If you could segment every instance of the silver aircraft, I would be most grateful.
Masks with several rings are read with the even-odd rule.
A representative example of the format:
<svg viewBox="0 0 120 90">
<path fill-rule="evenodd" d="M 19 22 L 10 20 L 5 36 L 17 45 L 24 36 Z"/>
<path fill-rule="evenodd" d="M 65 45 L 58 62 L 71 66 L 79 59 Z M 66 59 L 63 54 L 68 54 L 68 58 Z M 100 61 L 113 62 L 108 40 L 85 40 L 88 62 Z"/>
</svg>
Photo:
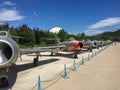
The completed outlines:
<svg viewBox="0 0 120 90">
<path fill-rule="evenodd" d="M 89 40 L 90 41 L 84 41 L 83 39 L 82 44 L 83 42 L 83 48 L 89 50 L 91 53 L 94 46 L 94 43 Z"/>
<path fill-rule="evenodd" d="M 64 50 L 70 51 L 75 53 L 75 57 L 76 55 L 76 50 L 81 49 L 83 48 L 83 44 L 79 41 L 74 41 L 76 40 L 67 42 L 61 42 L 57 39 L 59 43 L 58 45 L 54 46 L 47 47 L 43 47 L 28 49 L 23 49 L 19 48 L 19 46 L 12 38 L 12 37 L 9 32 L 5 31 L 0 31 L 0 86 L 6 87 L 7 85 L 8 87 L 9 82 L 8 84 L 8 79 L 7 72 L 9 71 L 9 67 L 13 65 L 14 63 L 15 65 L 15 63 L 20 56 L 20 55 L 30 53 L 36 53 L 36 58 L 33 59 L 33 65 L 36 66 L 38 65 L 39 55 L 40 52 L 44 51 L 55 52 L 57 50 L 61 49 L 61 48 L 63 49 L 64 47 Z"/>
<path fill-rule="evenodd" d="M 73 57 L 76 58 L 77 58 L 77 51 L 78 51 L 82 50 L 84 46 L 82 42 L 77 40 L 66 41 L 64 42 L 60 42 L 60 40 L 55 36 L 56 39 L 58 43 L 57 46 L 62 46 L 60 45 L 64 46 L 62 45 L 66 46 L 64 48 L 60 48 L 61 51 L 72 52 L 73 52 Z"/>
</svg>

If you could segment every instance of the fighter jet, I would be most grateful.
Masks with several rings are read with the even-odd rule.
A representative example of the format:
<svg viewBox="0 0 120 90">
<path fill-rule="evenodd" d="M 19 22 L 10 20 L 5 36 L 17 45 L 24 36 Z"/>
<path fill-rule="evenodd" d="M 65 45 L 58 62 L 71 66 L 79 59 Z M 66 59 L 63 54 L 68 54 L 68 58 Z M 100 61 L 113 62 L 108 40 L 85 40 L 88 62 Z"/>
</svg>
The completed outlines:
<svg viewBox="0 0 120 90">
<path fill-rule="evenodd" d="M 90 51 L 91 53 L 94 46 L 94 43 L 89 40 L 87 41 L 82 40 L 83 45 L 83 49 L 86 49 Z"/>
<path fill-rule="evenodd" d="M 53 56 L 53 53 L 57 53 L 58 55 L 58 51 L 69 52 L 73 52 L 73 58 L 77 58 L 77 52 L 80 52 L 83 48 L 84 46 L 82 42 L 77 40 L 72 40 L 63 42 L 59 42 L 61 41 L 56 37 L 58 36 L 54 35 L 58 43 L 56 46 L 52 46 L 52 47 L 53 48 L 49 49 L 46 47 L 37 47 L 37 49 L 39 49 L 43 51 L 44 52 L 48 51 L 51 52 L 51 56 Z M 47 50 L 46 51 L 46 49 L 47 49 Z M 28 52 L 29 52 L 29 51 L 28 50 Z"/>
<path fill-rule="evenodd" d="M 74 41 L 61 42 L 57 39 L 59 43 L 57 44 L 59 45 L 46 47 L 33 48 L 31 49 L 32 48 L 26 49 L 21 49 L 17 43 L 13 40 L 11 34 L 9 32 L 5 31 L 0 31 L 0 86 L 6 87 L 7 85 L 8 87 L 9 82 L 8 84 L 8 79 L 7 72 L 9 71 L 9 67 L 13 65 L 17 61 L 20 56 L 20 55 L 30 53 L 36 53 L 36 58 L 33 59 L 33 63 L 34 65 L 38 65 L 39 55 L 39 53 L 44 51 L 55 52 L 57 50 L 65 48 L 64 49 L 64 50 L 74 52 L 75 54 L 74 54 L 76 58 L 76 51 L 76 50 L 81 49 L 83 48 L 83 44 L 79 41 L 73 40 Z"/>
<path fill-rule="evenodd" d="M 77 51 L 78 51 L 82 50 L 84 46 L 82 42 L 77 40 L 72 40 L 63 42 L 59 42 L 61 41 L 55 36 L 56 39 L 58 43 L 57 46 L 65 45 L 65 47 L 60 49 L 62 50 L 60 51 L 73 52 L 73 57 L 76 58 L 77 58 Z"/>
<path fill-rule="evenodd" d="M 102 43 L 100 41 L 96 40 L 93 41 L 94 45 L 94 48 L 99 49 L 101 46 L 102 48 Z"/>
</svg>

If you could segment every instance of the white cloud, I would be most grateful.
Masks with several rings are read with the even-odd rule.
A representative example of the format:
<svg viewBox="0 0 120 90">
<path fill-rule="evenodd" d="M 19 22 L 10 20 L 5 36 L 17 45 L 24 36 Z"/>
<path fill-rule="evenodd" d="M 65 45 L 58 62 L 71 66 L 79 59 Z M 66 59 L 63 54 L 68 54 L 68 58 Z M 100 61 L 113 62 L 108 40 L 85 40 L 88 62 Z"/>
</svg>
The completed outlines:
<svg viewBox="0 0 120 90">
<path fill-rule="evenodd" d="M 0 7 L 9 6 L 15 6 L 16 4 L 9 1 L 4 1 L 4 2 L 0 4 Z"/>
<path fill-rule="evenodd" d="M 3 1 L 5 2 L 2 4 L 7 5 L 11 6 L 16 5 L 16 4 L 9 1 Z"/>
<path fill-rule="evenodd" d="M 0 11 L 0 21 L 12 21 L 21 20 L 25 17 L 23 16 L 22 16 L 17 12 L 19 11 L 8 9 L 3 9 L 1 10 Z"/>
<path fill-rule="evenodd" d="M 94 29 L 103 28 L 109 26 L 113 26 L 119 24 L 120 24 L 120 17 L 115 17 L 113 18 L 108 18 L 100 21 L 94 24 L 89 26 L 88 29 Z"/>
<path fill-rule="evenodd" d="M 63 28 L 57 27 L 55 27 L 49 30 L 51 31 L 49 32 L 54 33 L 59 33 L 59 31 Z"/>
<path fill-rule="evenodd" d="M 94 35 L 100 34 L 108 30 L 87 30 L 86 29 L 85 34 L 89 36 Z"/>
<path fill-rule="evenodd" d="M 120 28 L 120 24 L 119 24 L 115 26 L 115 29 L 119 29 Z"/>
</svg>

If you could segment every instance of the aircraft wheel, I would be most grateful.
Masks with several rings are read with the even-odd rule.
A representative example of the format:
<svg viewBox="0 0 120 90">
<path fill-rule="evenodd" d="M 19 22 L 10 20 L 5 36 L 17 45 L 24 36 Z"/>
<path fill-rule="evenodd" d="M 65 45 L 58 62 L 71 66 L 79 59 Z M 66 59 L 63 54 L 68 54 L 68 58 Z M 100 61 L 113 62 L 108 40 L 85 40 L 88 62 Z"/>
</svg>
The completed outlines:
<svg viewBox="0 0 120 90">
<path fill-rule="evenodd" d="M 0 80 L 0 88 L 8 87 L 9 85 L 8 78 L 6 77 L 1 77 Z"/>
<path fill-rule="evenodd" d="M 90 49 L 91 48 L 87 48 L 88 52 Z"/>
<path fill-rule="evenodd" d="M 53 56 L 53 52 L 51 52 L 51 56 Z"/>
<path fill-rule="evenodd" d="M 90 52 L 92 52 L 92 48 L 90 48 Z"/>
<path fill-rule="evenodd" d="M 34 58 L 33 63 L 34 68 L 36 66 L 38 66 L 38 59 L 36 58 Z"/>
<path fill-rule="evenodd" d="M 77 58 L 77 55 L 75 54 L 72 56 L 75 58 Z"/>
</svg>

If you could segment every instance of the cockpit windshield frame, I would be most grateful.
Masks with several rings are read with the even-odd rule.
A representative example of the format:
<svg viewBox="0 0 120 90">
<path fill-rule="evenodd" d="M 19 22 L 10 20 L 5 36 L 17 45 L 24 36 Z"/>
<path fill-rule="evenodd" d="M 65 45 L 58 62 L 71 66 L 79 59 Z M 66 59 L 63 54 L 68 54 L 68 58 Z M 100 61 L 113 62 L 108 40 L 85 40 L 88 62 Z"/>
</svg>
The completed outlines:
<svg viewBox="0 0 120 90">
<path fill-rule="evenodd" d="M 8 32 L 4 31 L 0 31 L 0 37 L 7 37 L 8 36 Z"/>
</svg>

